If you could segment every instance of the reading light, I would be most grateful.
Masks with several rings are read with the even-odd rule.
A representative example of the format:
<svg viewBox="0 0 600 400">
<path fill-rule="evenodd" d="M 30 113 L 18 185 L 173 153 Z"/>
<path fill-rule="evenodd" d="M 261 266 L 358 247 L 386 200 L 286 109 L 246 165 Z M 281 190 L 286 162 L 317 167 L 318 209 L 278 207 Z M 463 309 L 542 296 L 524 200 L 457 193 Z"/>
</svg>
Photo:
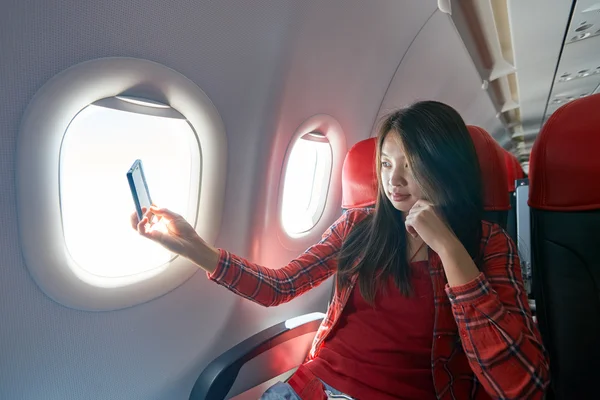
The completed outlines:
<svg viewBox="0 0 600 400">
<path fill-rule="evenodd" d="M 564 82 L 569 81 L 575 78 L 569 73 L 565 73 L 561 75 L 558 81 L 560 82 Z"/>
<path fill-rule="evenodd" d="M 591 73 L 589 70 L 590 69 L 585 69 L 583 70 L 578 71 L 578 73 L 577 78 L 586 77 L 592 74 Z"/>
<path fill-rule="evenodd" d="M 594 24 L 589 24 L 585 23 L 588 21 L 584 21 L 581 26 L 575 29 L 576 32 L 582 32 L 592 27 L 593 25 Z"/>
<path fill-rule="evenodd" d="M 577 35 L 572 38 L 571 37 L 571 42 L 573 42 L 585 39 L 591 36 L 591 33 L 589 32 L 585 32 L 587 33 L 582 33 Z"/>
</svg>

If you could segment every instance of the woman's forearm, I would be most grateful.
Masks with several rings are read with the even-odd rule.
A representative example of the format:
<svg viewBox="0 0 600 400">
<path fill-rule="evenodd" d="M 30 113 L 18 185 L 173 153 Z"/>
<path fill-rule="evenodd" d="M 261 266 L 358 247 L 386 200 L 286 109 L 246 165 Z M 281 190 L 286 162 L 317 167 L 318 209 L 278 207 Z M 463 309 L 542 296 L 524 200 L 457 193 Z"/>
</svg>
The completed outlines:
<svg viewBox="0 0 600 400">
<path fill-rule="evenodd" d="M 211 274 L 216 270 L 218 264 L 219 258 L 219 251 L 216 249 L 205 243 L 199 243 L 194 246 L 186 257 L 203 269 L 207 272 Z"/>
<path fill-rule="evenodd" d="M 471 257 L 462 244 L 457 240 L 449 240 L 449 243 L 444 246 L 442 251 L 438 254 L 443 265 L 449 286 L 452 287 L 462 285 L 472 281 L 478 276 L 480 272 L 471 258 Z"/>
</svg>

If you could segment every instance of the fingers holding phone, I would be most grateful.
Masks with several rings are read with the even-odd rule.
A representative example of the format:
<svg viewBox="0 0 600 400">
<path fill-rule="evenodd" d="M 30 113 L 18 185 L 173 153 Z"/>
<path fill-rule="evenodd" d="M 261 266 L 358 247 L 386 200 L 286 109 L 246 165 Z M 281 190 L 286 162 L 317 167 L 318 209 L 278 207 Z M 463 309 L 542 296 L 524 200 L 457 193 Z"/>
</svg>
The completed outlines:
<svg viewBox="0 0 600 400">
<path fill-rule="evenodd" d="M 133 229 L 137 231 L 138 229 L 138 225 L 140 221 L 139 216 L 138 218 L 138 213 L 139 212 L 135 211 L 130 215 L 130 223 Z M 145 215 L 148 209 L 145 207 L 142 207 L 142 214 Z"/>
<path fill-rule="evenodd" d="M 163 216 L 158 216 L 155 211 L 160 209 L 153 204 L 149 209 L 143 208 L 143 216 L 142 220 L 136 220 L 136 226 L 134 227 L 141 235 L 148 236 L 151 232 L 156 231 L 166 234 L 169 233 L 167 225 L 173 220 L 177 218 L 184 219 L 179 215 L 171 212 L 170 218 L 166 218 Z M 189 225 L 186 220 L 185 222 L 188 226 Z"/>
<path fill-rule="evenodd" d="M 144 215 L 141 221 L 138 222 L 137 227 L 138 232 L 143 236 L 160 243 L 164 247 L 173 252 L 186 257 L 197 249 L 197 247 L 205 244 L 193 228 L 182 216 L 164 208 L 159 208 L 152 206 Z"/>
<path fill-rule="evenodd" d="M 159 243 L 164 247 L 177 254 L 187 257 L 195 251 L 197 247 L 207 244 L 199 236 L 194 229 L 182 216 L 164 208 L 158 208 L 152 202 L 143 167 L 142 161 L 138 159 L 133 164 L 127 173 L 127 177 L 136 211 L 129 217 L 132 228 L 136 230 L 143 236 Z"/>
</svg>

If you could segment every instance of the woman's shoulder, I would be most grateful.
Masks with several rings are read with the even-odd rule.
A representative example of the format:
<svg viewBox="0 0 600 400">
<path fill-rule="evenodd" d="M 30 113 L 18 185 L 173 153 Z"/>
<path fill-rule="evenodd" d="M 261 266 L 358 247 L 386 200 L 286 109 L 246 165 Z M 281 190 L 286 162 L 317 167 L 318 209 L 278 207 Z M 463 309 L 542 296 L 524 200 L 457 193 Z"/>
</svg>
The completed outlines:
<svg viewBox="0 0 600 400">
<path fill-rule="evenodd" d="M 344 212 L 342 217 L 346 219 L 347 222 L 351 224 L 355 224 L 362 221 L 366 219 L 370 216 L 374 214 L 375 209 L 371 207 L 367 208 L 355 208 L 349 209 Z"/>
<path fill-rule="evenodd" d="M 349 215 L 353 215 L 359 217 L 363 216 L 363 218 L 374 213 L 376 208 L 372 207 L 364 207 L 362 208 L 353 208 L 345 210 L 345 214 Z"/>
<path fill-rule="evenodd" d="M 483 220 L 482 223 L 482 248 L 489 251 L 492 247 L 495 251 L 499 248 L 505 249 L 507 252 L 514 251 L 515 245 L 509 234 L 499 224 Z"/>
<path fill-rule="evenodd" d="M 489 237 L 494 235 L 506 233 L 507 234 L 505 230 L 497 223 L 491 222 L 490 221 L 482 220 L 482 237 Z"/>
<path fill-rule="evenodd" d="M 336 232 L 343 238 L 345 238 L 353 228 L 366 219 L 374 213 L 374 208 L 353 208 L 345 210 L 336 222 L 330 227 L 329 231 Z"/>
</svg>

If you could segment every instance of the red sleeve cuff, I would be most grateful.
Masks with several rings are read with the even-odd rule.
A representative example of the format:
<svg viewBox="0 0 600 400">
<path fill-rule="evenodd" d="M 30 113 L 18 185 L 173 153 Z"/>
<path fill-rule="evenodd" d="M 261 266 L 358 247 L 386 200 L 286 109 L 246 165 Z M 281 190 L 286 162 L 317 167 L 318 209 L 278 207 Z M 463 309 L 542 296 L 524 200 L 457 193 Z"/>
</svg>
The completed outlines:
<svg viewBox="0 0 600 400">
<path fill-rule="evenodd" d="M 219 253 L 219 257 L 216 269 L 212 273 L 206 272 L 208 279 L 218 282 L 222 280 L 227 270 L 227 267 L 231 264 L 226 260 L 230 259 L 229 253 L 225 250 L 219 248 L 217 249 Z"/>
<path fill-rule="evenodd" d="M 460 304 L 473 302 L 490 293 L 491 287 L 484 274 L 481 271 L 478 276 L 471 281 L 464 284 L 452 287 L 447 284 L 446 283 L 445 290 L 452 304 Z"/>
</svg>

